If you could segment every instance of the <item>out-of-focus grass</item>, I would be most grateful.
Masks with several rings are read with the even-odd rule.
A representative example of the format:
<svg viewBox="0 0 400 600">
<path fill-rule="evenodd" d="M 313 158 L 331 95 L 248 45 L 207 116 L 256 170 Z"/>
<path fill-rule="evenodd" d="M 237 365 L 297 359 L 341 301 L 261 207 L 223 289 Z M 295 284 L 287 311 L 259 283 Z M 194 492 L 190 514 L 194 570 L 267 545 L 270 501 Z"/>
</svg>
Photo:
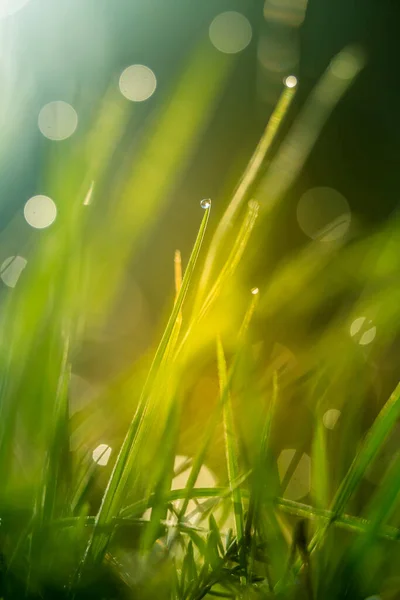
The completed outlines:
<svg viewBox="0 0 400 600">
<path fill-rule="evenodd" d="M 0 595 L 5 598 L 163 598 L 199 600 L 206 597 L 249 598 L 361 598 L 380 593 L 383 598 L 396 598 L 400 589 L 397 574 L 399 528 L 397 455 L 379 486 L 365 483 L 365 475 L 384 449 L 400 413 L 399 387 L 383 376 L 383 390 L 371 406 L 372 373 L 397 360 L 390 351 L 398 333 L 400 288 L 398 279 L 399 223 L 395 218 L 374 235 L 353 238 L 349 244 L 314 242 L 261 277 L 253 291 L 246 281 L 261 240 L 274 225 L 274 208 L 303 164 L 322 125 L 361 67 L 354 55 L 344 53 L 332 65 L 263 175 L 264 161 L 292 99 L 287 90 L 210 243 L 205 232 L 213 209 L 199 207 L 199 232 L 190 257 L 175 256 L 176 297 L 150 366 L 147 356 L 105 386 L 82 412 L 70 419 L 71 378 L 77 353 L 88 332 L 107 318 L 132 251 L 157 218 L 169 190 L 201 134 L 230 69 L 230 58 L 212 55 L 199 48 L 162 113 L 153 117 L 141 155 L 115 178 L 108 170 L 128 119 L 128 106 L 109 93 L 87 133 L 63 156 L 56 154 L 48 164 L 49 188 L 59 207 L 57 223 L 40 237 L 33 262 L 7 300 L 1 316 L 0 490 Z M 109 429 L 126 422 L 126 434 L 119 449 L 113 448 L 106 477 L 100 478 L 101 467 L 92 460 L 93 445 L 107 423 Z M 299 502 L 286 493 L 305 452 L 311 454 L 311 486 Z M 371 348 L 358 345 L 349 332 L 351 322 L 360 317 L 372 319 L 378 335 Z M 330 408 L 341 409 L 340 428 L 325 429 L 322 416 Z M 278 455 L 282 449 L 294 449 L 285 477 L 279 473 Z M 206 466 L 214 472 L 213 484 L 202 485 Z M 111 200 L 104 197 L 109 179 L 116 183 Z M 346 55 L 354 69 L 342 72 Z M 384 404 L 386 386 L 396 388 Z M 291 338 L 293 354 L 282 346 Z M 186 470 L 185 484 L 174 484 Z M 188 458 L 177 468 L 178 455 Z"/>
</svg>

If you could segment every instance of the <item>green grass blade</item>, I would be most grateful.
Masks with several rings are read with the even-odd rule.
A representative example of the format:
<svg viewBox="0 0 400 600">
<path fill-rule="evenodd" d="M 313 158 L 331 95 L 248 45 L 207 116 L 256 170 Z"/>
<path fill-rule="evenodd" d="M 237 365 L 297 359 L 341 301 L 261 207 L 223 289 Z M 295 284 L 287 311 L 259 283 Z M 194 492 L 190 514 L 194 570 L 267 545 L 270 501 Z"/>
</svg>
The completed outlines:
<svg viewBox="0 0 400 600">
<path fill-rule="evenodd" d="M 189 475 L 186 487 L 187 495 L 182 504 L 180 512 L 180 520 L 184 517 L 185 513 L 202 465 L 204 462 L 209 445 L 220 417 L 220 412 L 227 398 L 231 383 L 236 372 L 240 357 L 243 345 L 243 341 L 245 337 L 253 315 L 258 302 L 258 295 L 252 295 L 251 302 L 243 320 L 243 324 L 239 332 L 237 346 L 238 349 L 235 355 L 227 376 L 227 381 L 216 408 L 210 418 L 203 436 L 201 444 L 193 462 L 192 468 Z"/>
<path fill-rule="evenodd" d="M 235 532 L 238 545 L 241 549 L 242 559 L 242 566 L 245 567 L 244 547 L 243 540 L 244 530 L 243 507 L 240 487 L 235 486 L 235 481 L 240 477 L 240 472 L 238 458 L 238 452 L 234 421 L 230 394 L 228 391 L 226 400 L 223 405 L 223 417 L 225 444 L 225 449 L 229 486 L 231 490 L 235 522 Z M 218 336 L 217 343 L 217 357 L 220 392 L 222 398 L 227 384 L 227 369 L 226 360 L 221 340 Z"/>
<path fill-rule="evenodd" d="M 328 465 L 326 443 L 326 434 L 321 415 L 318 410 L 315 426 L 315 431 L 312 446 L 312 488 L 316 506 L 318 508 L 327 508 L 329 501 L 328 472 Z"/>
<path fill-rule="evenodd" d="M 144 419 L 146 415 L 151 387 L 154 381 L 163 359 L 173 332 L 189 287 L 200 251 L 209 219 L 210 207 L 205 212 L 185 273 L 183 280 L 170 317 L 159 345 L 157 349 L 146 381 L 144 385 L 137 409 L 125 438 L 108 482 L 96 520 L 96 526 L 89 540 L 85 555 L 87 557 L 92 548 L 97 526 L 102 525 L 119 512 L 123 499 L 123 492 L 135 458 L 135 443 Z M 99 558 L 104 550 L 105 545 L 104 541 L 97 546 L 93 554 L 94 559 Z"/>
<path fill-rule="evenodd" d="M 209 247 L 202 274 L 199 284 L 198 293 L 195 304 L 199 305 L 203 297 L 217 256 L 226 235 L 233 223 L 236 216 L 243 204 L 248 198 L 249 193 L 256 179 L 262 165 L 280 129 L 280 127 L 291 105 L 294 95 L 294 89 L 285 88 L 268 122 L 262 138 L 256 148 L 252 157 L 224 214 L 217 227 Z"/>
<path fill-rule="evenodd" d="M 380 412 L 367 435 L 361 448 L 350 467 L 336 494 L 332 502 L 330 522 L 337 520 L 343 512 L 350 498 L 355 491 L 365 473 L 367 468 L 377 455 L 382 445 L 393 427 L 400 416 L 400 383 L 394 391 Z M 329 525 L 329 522 L 325 527 L 318 531 L 310 543 L 310 550 L 314 549 L 323 538 Z"/>
</svg>

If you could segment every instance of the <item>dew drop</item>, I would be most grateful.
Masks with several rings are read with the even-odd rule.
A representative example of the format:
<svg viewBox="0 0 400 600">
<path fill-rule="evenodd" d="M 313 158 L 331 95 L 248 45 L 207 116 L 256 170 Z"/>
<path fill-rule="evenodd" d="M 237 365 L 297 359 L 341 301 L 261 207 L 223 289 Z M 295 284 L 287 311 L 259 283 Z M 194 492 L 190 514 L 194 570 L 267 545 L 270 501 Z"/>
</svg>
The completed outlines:
<svg viewBox="0 0 400 600">
<path fill-rule="evenodd" d="M 257 295 L 259 292 L 259 288 L 257 287 L 255 287 L 251 289 L 251 293 L 254 295 Z"/>
<path fill-rule="evenodd" d="M 202 200 L 201 200 L 200 204 L 203 209 L 209 209 L 211 206 L 211 199 L 204 199 Z"/>
<path fill-rule="evenodd" d="M 291 75 L 287 77 L 286 78 L 284 82 L 286 86 L 286 87 L 291 88 L 297 87 L 296 86 L 298 82 L 296 77 L 292 75 Z"/>
</svg>

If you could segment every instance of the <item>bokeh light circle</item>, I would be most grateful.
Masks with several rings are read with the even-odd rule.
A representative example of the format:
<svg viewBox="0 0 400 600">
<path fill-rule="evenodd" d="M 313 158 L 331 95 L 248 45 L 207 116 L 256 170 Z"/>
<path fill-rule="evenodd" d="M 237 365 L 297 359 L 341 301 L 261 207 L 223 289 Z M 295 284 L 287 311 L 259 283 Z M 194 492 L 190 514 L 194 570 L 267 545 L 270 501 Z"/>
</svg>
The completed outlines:
<svg viewBox="0 0 400 600">
<path fill-rule="evenodd" d="M 76 130 L 78 123 L 78 116 L 74 108 L 69 104 L 63 101 L 54 101 L 47 104 L 41 109 L 38 119 L 38 125 L 42 134 L 49 139 L 55 141 L 61 141 L 70 137 Z"/>
<path fill-rule="evenodd" d="M 327 429 L 332 430 L 336 427 L 338 421 L 341 415 L 341 411 L 337 409 L 328 409 L 324 414 L 322 418 L 323 424 Z"/>
<path fill-rule="evenodd" d="M 227 11 L 216 16 L 209 27 L 209 33 L 210 41 L 217 50 L 227 54 L 234 54 L 242 51 L 248 46 L 252 38 L 252 28 L 247 18 L 240 13 L 233 11 Z"/>
<path fill-rule="evenodd" d="M 157 83 L 156 77 L 154 73 L 150 68 L 139 64 L 128 66 L 123 72 L 120 77 L 119 84 L 120 91 L 128 100 L 136 102 L 141 102 L 146 100 L 152 96 L 156 89 Z"/>
<path fill-rule="evenodd" d="M 4 284 L 11 288 L 15 287 L 22 272 L 27 264 L 27 260 L 20 256 L 12 256 L 5 259 L 1 265 L 0 270 L 0 276 Z"/>
<path fill-rule="evenodd" d="M 29 0 L 0 0 L 0 18 L 6 17 L 11 15 L 17 12 L 27 4 Z"/>
<path fill-rule="evenodd" d="M 349 228 L 351 220 L 351 213 L 349 205 L 345 197 L 340 193 L 334 189 L 327 187 L 315 187 L 305 192 L 301 197 L 297 206 L 297 220 L 300 227 L 307 236 L 313 239 L 325 242 L 332 242 L 344 237 Z"/>
<path fill-rule="evenodd" d="M 55 221 L 57 214 L 57 207 L 52 199 L 43 195 L 38 195 L 29 199 L 26 203 L 24 209 L 24 217 L 28 224 L 35 228 L 40 229 L 47 228 Z"/>
<path fill-rule="evenodd" d="M 100 466 L 106 466 L 108 463 L 112 452 L 112 448 L 106 444 L 101 444 L 95 448 L 92 453 L 92 457 L 95 463 L 96 463 Z"/>
<path fill-rule="evenodd" d="M 365 317 L 358 317 L 351 323 L 350 330 L 350 335 L 357 341 L 359 345 L 369 345 L 375 339 L 377 330 L 375 325 L 370 320 Z"/>
</svg>

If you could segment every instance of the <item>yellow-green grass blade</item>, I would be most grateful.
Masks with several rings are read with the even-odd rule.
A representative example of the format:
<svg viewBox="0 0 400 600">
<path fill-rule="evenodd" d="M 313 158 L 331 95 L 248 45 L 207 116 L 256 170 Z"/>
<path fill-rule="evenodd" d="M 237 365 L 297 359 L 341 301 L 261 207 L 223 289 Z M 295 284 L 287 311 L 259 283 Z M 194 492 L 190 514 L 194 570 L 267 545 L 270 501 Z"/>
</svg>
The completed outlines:
<svg viewBox="0 0 400 600">
<path fill-rule="evenodd" d="M 242 567 L 246 572 L 246 565 L 245 546 L 243 538 L 244 534 L 244 529 L 243 506 L 240 487 L 235 486 L 235 482 L 240 476 L 237 441 L 231 399 L 228 391 L 226 400 L 223 405 L 222 409 L 223 413 L 224 435 L 225 439 L 225 449 L 229 486 L 231 489 L 235 523 L 235 532 L 240 554 Z M 226 360 L 221 340 L 218 336 L 217 341 L 217 356 L 220 396 L 222 397 L 225 391 L 227 384 L 227 369 Z"/>
<path fill-rule="evenodd" d="M 243 320 L 243 324 L 239 332 L 237 344 L 238 349 L 235 355 L 227 376 L 227 381 L 218 403 L 210 418 L 205 431 L 199 448 L 194 458 L 193 463 L 186 486 L 187 494 L 183 501 L 179 515 L 181 521 L 184 517 L 187 507 L 201 468 L 203 464 L 212 438 L 220 418 L 220 412 L 227 398 L 233 378 L 236 372 L 237 368 L 239 362 L 244 340 L 253 315 L 258 302 L 258 295 L 253 295 L 248 309 Z"/>
<path fill-rule="evenodd" d="M 203 319 L 221 292 L 228 279 L 232 277 L 240 262 L 246 249 L 258 215 L 258 204 L 255 202 L 250 202 L 247 212 L 233 245 L 232 249 L 226 262 L 220 272 L 207 296 L 198 308 L 197 312 L 193 311 L 191 318 L 181 341 L 175 354 L 179 356 L 185 347 L 195 326 Z"/>
<path fill-rule="evenodd" d="M 139 450 L 137 446 L 137 438 L 146 416 L 151 388 L 162 362 L 188 290 L 203 241 L 209 217 L 210 208 L 207 207 L 185 273 L 179 293 L 159 345 L 157 349 L 134 416 L 119 453 L 105 491 L 96 521 L 96 526 L 92 536 L 90 537 L 84 557 L 88 557 L 93 545 L 96 533 L 96 527 L 105 523 L 118 513 L 122 505 L 124 489 L 134 463 L 136 454 Z M 93 550 L 93 556 L 95 560 L 102 556 L 107 540 L 103 540 Z"/>
</svg>

